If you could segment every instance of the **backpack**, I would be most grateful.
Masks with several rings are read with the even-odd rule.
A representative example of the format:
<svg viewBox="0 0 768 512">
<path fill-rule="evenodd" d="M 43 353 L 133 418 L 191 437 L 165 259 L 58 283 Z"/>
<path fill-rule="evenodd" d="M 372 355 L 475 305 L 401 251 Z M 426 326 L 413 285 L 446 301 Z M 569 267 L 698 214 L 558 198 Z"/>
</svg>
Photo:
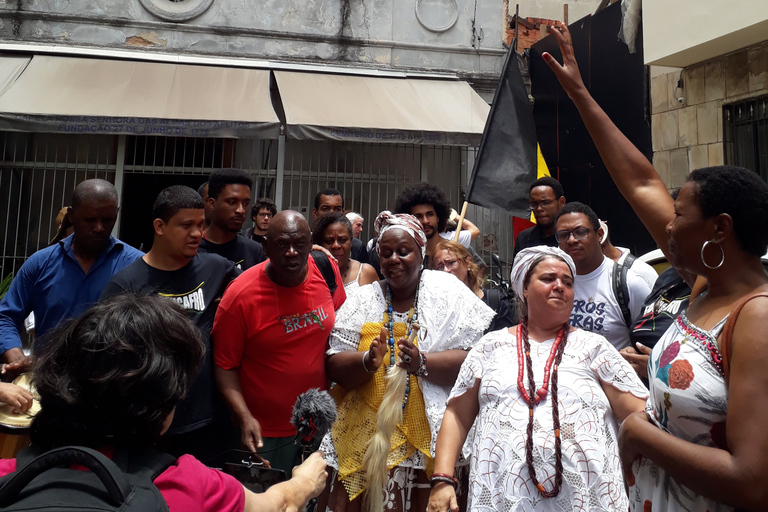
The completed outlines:
<svg viewBox="0 0 768 512">
<path fill-rule="evenodd" d="M 324 279 L 332 297 L 338 287 L 332 265 L 326 253 L 319 251 L 311 251 L 310 253 L 322 275 Z"/>
<path fill-rule="evenodd" d="M 627 281 L 627 275 L 629 269 L 637 258 L 628 252 L 625 257 L 620 257 L 618 261 L 614 263 L 613 269 L 612 282 L 611 282 L 614 295 L 617 300 L 620 309 L 622 313 L 625 324 L 631 329 L 633 321 L 629 307 L 629 293 Z"/>
<path fill-rule="evenodd" d="M 80 446 L 66 446 L 47 451 L 32 446 L 24 449 L 18 454 L 16 471 L 0 478 L 0 509 L 5 512 L 20 511 L 64 511 L 71 510 L 145 512 L 170 510 L 164 498 L 153 482 L 156 477 L 176 462 L 176 458 L 168 454 L 151 451 L 130 452 L 118 450 L 113 461 L 98 451 Z M 90 471 L 70 468 L 73 463 L 87 467 Z"/>
</svg>

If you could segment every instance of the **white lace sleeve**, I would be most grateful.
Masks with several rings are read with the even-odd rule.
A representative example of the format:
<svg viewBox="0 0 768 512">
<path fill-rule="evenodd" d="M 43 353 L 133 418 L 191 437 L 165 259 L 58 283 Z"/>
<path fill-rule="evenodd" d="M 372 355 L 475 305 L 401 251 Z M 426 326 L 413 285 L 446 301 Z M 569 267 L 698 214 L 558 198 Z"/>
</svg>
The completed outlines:
<svg viewBox="0 0 768 512">
<path fill-rule="evenodd" d="M 494 351 L 504 337 L 508 335 L 506 331 L 497 331 L 485 335 L 468 354 L 462 365 L 456 381 L 450 393 L 447 401 L 462 395 L 469 389 L 473 387 L 477 381 L 482 379 L 484 369 L 491 358 Z"/>
<path fill-rule="evenodd" d="M 380 287 L 378 283 L 373 283 L 362 287 L 354 294 L 348 297 L 336 314 L 334 328 L 331 332 L 329 340 L 329 348 L 325 355 L 332 355 L 344 351 L 357 350 L 360 341 L 362 326 L 367 322 L 374 321 L 381 321 L 383 306 L 380 299 Z"/>
<path fill-rule="evenodd" d="M 595 334 L 591 334 L 597 339 L 597 348 L 589 368 L 596 373 L 600 381 L 610 385 L 622 392 L 628 392 L 637 397 L 643 399 L 647 399 L 649 395 L 648 389 L 644 385 L 632 367 L 608 341 L 603 337 Z"/>
<path fill-rule="evenodd" d="M 426 333 L 424 339 L 420 338 L 421 349 L 427 352 L 435 352 L 452 349 L 469 349 L 479 340 L 496 313 L 484 303 L 463 283 L 454 276 L 444 272 L 424 270 L 419 299 L 420 314 L 425 319 Z"/>
</svg>

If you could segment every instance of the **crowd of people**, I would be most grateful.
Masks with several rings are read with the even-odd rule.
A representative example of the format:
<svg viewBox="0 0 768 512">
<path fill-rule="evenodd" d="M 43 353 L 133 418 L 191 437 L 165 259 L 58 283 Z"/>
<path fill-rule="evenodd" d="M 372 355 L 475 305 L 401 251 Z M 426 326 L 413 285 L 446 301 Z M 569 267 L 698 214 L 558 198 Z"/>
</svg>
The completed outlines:
<svg viewBox="0 0 768 512">
<path fill-rule="evenodd" d="M 403 188 L 389 211 L 383 211 L 371 222 L 376 235 L 366 243 L 360 238 L 366 224 L 361 214 L 345 210 L 342 192 L 331 188 L 317 191 L 310 220 L 263 197 L 251 204 L 253 181 L 238 169 L 216 169 L 198 190 L 178 185 L 164 189 L 153 204 L 153 244 L 144 254 L 110 235 L 118 214 L 118 194 L 110 182 L 94 179 L 79 183 L 53 245 L 29 257 L 0 304 L 0 346 L 3 381 L 32 370 L 33 392 L 7 382 L 0 383 L 0 400 L 22 414 L 38 395 L 41 407 L 31 424 L 32 445 L 16 459 L 0 459 L 0 476 L 12 475 L 29 454 L 69 445 L 86 445 L 118 460 L 134 460 L 150 448 L 173 455 L 153 481 L 172 511 L 300 510 L 315 496 L 321 511 L 501 511 L 516 510 L 695 511 L 760 510 L 767 501 L 768 439 L 761 434 L 768 392 L 761 325 L 768 317 L 768 277 L 760 261 L 768 246 L 768 186 L 750 170 L 725 166 L 695 170 L 672 196 L 654 168 L 606 116 L 583 85 L 567 26 L 552 30 L 563 56 L 562 64 L 546 53 L 544 58 L 577 108 L 613 179 L 672 265 L 660 275 L 624 248 L 612 246 L 606 223 L 586 204 L 567 200 L 561 183 L 548 176 L 531 183 L 528 202 L 537 224 L 516 236 L 511 279 L 516 305 L 483 284 L 486 268 L 471 246 L 481 231 L 467 219 L 451 228 L 451 204 L 439 187 L 424 182 Z M 337 418 L 317 453 L 304 459 L 290 413 L 299 394 L 314 388 L 329 390 L 337 405 Z M 206 467 L 203 463 L 232 447 L 259 453 L 293 478 L 255 495 L 232 477 Z M 29 315 L 34 313 L 35 341 L 31 355 L 23 352 L 20 334 Z M 254 226 L 242 230 L 249 213 Z"/>
</svg>

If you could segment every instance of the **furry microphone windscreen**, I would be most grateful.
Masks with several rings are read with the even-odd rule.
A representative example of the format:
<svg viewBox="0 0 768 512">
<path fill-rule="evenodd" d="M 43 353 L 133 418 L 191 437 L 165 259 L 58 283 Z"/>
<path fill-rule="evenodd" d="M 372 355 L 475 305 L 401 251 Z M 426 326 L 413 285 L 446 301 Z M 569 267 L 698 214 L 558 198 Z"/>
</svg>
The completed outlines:
<svg viewBox="0 0 768 512">
<path fill-rule="evenodd" d="M 293 410 L 291 424 L 296 427 L 304 442 L 310 443 L 313 451 L 318 448 L 323 437 L 331 428 L 337 417 L 336 404 L 327 391 L 322 391 L 313 388 L 299 395 Z"/>
</svg>

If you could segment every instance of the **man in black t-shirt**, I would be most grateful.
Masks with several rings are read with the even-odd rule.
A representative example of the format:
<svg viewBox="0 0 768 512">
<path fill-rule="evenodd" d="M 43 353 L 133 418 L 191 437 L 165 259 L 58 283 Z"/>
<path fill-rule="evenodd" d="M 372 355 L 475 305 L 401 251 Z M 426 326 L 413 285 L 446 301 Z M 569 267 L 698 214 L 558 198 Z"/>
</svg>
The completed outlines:
<svg viewBox="0 0 768 512">
<path fill-rule="evenodd" d="M 202 237 L 204 218 L 202 198 L 192 189 L 184 186 L 173 186 L 165 189 L 158 195 L 153 208 L 154 241 L 151 251 L 115 275 L 105 288 L 101 299 L 124 293 L 143 295 L 155 294 L 177 302 L 201 331 L 206 345 L 206 352 L 200 373 L 186 398 L 177 406 L 171 427 L 161 440 L 162 448 L 175 455 L 189 453 L 204 461 L 227 448 L 227 433 L 228 417 L 216 390 L 213 375 L 210 334 L 219 300 L 228 284 L 239 274 L 232 262 L 213 254 L 198 254 L 198 248 Z"/>
<path fill-rule="evenodd" d="M 199 252 L 217 254 L 233 262 L 239 270 L 245 270 L 265 260 L 264 251 L 262 245 L 244 236 L 238 236 L 246 217 L 251 200 L 252 179 L 243 170 L 229 168 L 214 170 L 209 177 L 207 206 L 211 212 L 210 225 L 204 230 Z"/>
<path fill-rule="evenodd" d="M 562 185 L 552 177 L 547 176 L 535 180 L 529 188 L 529 205 L 538 224 L 519 233 L 514 243 L 514 258 L 522 249 L 542 245 L 554 247 L 558 246 L 555 236 L 555 220 L 560 210 L 566 203 Z"/>
</svg>

